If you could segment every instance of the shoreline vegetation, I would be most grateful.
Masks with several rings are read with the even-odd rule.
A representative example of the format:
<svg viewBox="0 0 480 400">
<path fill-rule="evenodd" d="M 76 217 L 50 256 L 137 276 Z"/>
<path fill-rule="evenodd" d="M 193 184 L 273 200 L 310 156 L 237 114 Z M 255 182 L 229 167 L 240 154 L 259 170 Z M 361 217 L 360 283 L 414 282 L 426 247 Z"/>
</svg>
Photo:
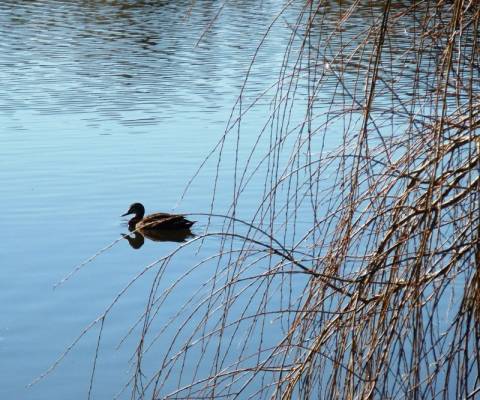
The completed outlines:
<svg viewBox="0 0 480 400">
<path fill-rule="evenodd" d="M 207 221 L 205 230 L 145 268 L 80 335 L 54 365 L 53 369 L 88 331 L 100 329 L 90 388 L 92 390 L 103 329 L 112 308 L 134 282 L 155 270 L 145 309 L 127 335 L 138 335 L 131 378 L 123 389 L 132 399 L 309 398 L 341 399 L 394 398 L 474 399 L 480 392 L 479 367 L 480 325 L 480 64 L 479 39 L 480 8 L 475 1 L 376 2 L 366 6 L 353 1 L 343 6 L 316 0 L 304 2 L 296 21 L 285 21 L 282 13 L 272 17 L 272 24 L 287 24 L 292 34 L 273 86 L 251 102 L 244 99 L 248 73 L 223 136 L 204 162 L 216 162 L 211 211 L 190 217 Z M 217 239 L 218 249 L 185 267 L 183 274 L 167 288 L 161 282 L 177 253 L 202 244 L 212 238 Z M 156 320 L 173 292 L 205 265 L 213 266 L 211 277 L 174 310 L 169 321 Z M 270 102 L 270 110 L 246 160 L 238 155 L 243 138 L 242 121 L 259 100 Z M 232 201 L 227 212 L 218 210 L 215 196 L 228 154 L 236 156 L 232 176 Z M 246 213 L 242 205 L 252 177 L 260 175 L 264 183 L 255 208 Z M 361 24 L 360 34 L 346 38 L 350 27 Z M 264 40 L 268 40 L 270 27 L 266 27 Z M 301 107 L 301 121 L 294 119 Z M 250 66 L 262 48 L 261 42 Z M 93 260 L 100 252 L 74 270 Z M 286 10 L 295 2 L 285 2 Z"/>
</svg>

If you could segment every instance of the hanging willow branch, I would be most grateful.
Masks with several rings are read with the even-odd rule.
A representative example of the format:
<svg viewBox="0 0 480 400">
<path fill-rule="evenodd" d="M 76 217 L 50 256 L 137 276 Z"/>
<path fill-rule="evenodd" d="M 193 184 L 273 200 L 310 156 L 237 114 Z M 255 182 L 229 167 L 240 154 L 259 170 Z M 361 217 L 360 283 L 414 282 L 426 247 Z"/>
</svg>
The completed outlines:
<svg viewBox="0 0 480 400">
<path fill-rule="evenodd" d="M 218 158 L 208 230 L 148 267 L 133 280 L 142 278 L 146 271 L 158 271 L 153 280 L 147 306 L 127 335 L 134 335 L 140 329 L 138 344 L 132 357 L 134 370 L 125 390 L 131 390 L 131 399 L 190 398 L 330 398 L 347 399 L 386 398 L 475 398 L 480 392 L 479 370 L 480 324 L 479 270 L 480 264 L 480 70 L 479 33 L 480 10 L 476 1 L 354 2 L 347 7 L 331 2 L 313 0 L 298 8 L 295 21 L 281 19 L 296 2 L 287 2 L 281 14 L 273 17 L 272 24 L 286 23 L 292 34 L 277 74 L 258 97 L 248 101 L 249 80 L 247 75 L 225 133 L 208 158 Z M 210 246 L 202 247 L 194 264 L 166 288 L 161 284 L 166 270 L 179 253 L 217 237 L 214 254 L 203 254 Z M 189 278 L 195 281 L 201 266 L 210 272 L 174 311 L 169 321 L 157 321 L 172 293 L 177 293 Z M 257 105 L 269 99 L 271 108 L 248 151 L 243 147 L 245 133 L 242 123 Z M 225 165 L 232 169 L 231 202 L 225 209 L 218 197 Z M 271 30 L 269 26 L 250 67 L 249 75 Z M 118 298 L 95 323 L 108 324 L 107 314 Z M 259 201 L 251 207 L 252 190 Z"/>
</svg>

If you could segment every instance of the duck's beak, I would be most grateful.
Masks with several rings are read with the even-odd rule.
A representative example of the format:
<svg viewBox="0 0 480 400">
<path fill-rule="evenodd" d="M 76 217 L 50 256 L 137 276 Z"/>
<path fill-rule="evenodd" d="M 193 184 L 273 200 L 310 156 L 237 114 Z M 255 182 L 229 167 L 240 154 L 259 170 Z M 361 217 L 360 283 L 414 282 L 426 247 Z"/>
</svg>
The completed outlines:
<svg viewBox="0 0 480 400">
<path fill-rule="evenodd" d="M 121 217 L 131 214 L 130 210 L 125 213 L 121 215 Z"/>
</svg>

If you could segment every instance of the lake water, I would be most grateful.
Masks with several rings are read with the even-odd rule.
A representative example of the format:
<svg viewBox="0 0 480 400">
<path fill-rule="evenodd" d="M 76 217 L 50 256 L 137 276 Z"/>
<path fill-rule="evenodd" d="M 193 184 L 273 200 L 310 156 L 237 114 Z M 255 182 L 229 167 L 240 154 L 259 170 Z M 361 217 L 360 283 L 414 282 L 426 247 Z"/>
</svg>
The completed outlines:
<svg viewBox="0 0 480 400">
<path fill-rule="evenodd" d="M 88 323 L 101 313 L 119 291 L 145 266 L 175 248 L 176 243 L 146 241 L 141 250 L 133 250 L 124 239 L 54 291 L 53 286 L 72 271 L 74 267 L 128 231 L 121 216 L 133 201 L 142 201 L 148 211 L 208 212 L 210 205 L 216 162 L 208 164 L 199 176 L 182 202 L 176 207 L 183 190 L 197 168 L 222 135 L 253 55 L 266 27 L 283 5 L 277 1 L 241 1 L 228 8 L 215 20 L 221 4 L 217 2 L 163 1 L 86 2 L 82 1 L 1 1 L 0 6 L 0 79 L 2 86 L 0 93 L 0 169 L 2 217 L 0 315 L 0 399 L 50 399 L 83 398 L 87 395 L 98 330 L 87 335 L 53 373 L 30 388 L 25 388 L 55 361 Z M 133 341 L 115 351 L 115 347 L 144 308 L 151 281 L 148 277 L 130 290 L 105 328 L 94 398 L 112 398 L 128 379 Z M 261 82 L 259 90 L 272 83 L 272 67 L 281 61 L 290 32 L 285 26 L 275 29 L 259 55 L 251 77 L 252 83 Z M 172 266 L 171 279 L 195 259 L 194 251 L 180 255 Z M 257 112 L 245 125 L 254 127 L 263 112 Z M 195 229 L 201 231 L 206 221 L 199 220 Z M 253 88 L 247 95 L 256 95 Z"/>
<path fill-rule="evenodd" d="M 248 71 L 250 76 L 243 95 L 243 104 L 249 104 L 277 81 L 301 2 L 292 4 L 273 27 L 257 54 L 257 48 L 269 26 L 286 3 L 279 0 L 237 1 L 224 7 L 216 1 L 5 1 L 0 2 L 0 149 L 0 191 L 2 215 L 0 291 L 0 399 L 80 399 L 88 396 L 100 324 L 89 330 L 50 374 L 27 388 L 53 364 L 88 325 L 98 317 L 128 283 L 148 265 L 173 251 L 179 243 L 147 241 L 135 251 L 120 235 L 128 230 L 122 215 L 133 201 L 141 201 L 149 211 L 200 213 L 210 212 L 217 171 L 217 158 L 209 159 L 182 198 L 186 185 L 224 133 Z M 151 269 L 138 279 L 118 301 L 104 322 L 91 398 L 110 399 L 120 392 L 132 375 L 130 357 L 134 356 L 141 326 L 121 342 L 145 308 L 156 270 Z M 216 210 L 227 210 L 233 199 L 235 157 L 244 162 L 271 112 L 274 93 L 262 98 L 242 121 L 241 152 L 235 153 L 236 135 L 230 136 L 225 142 L 215 195 Z M 215 273 L 215 264 L 202 266 L 162 305 L 157 316 L 158 331 L 165 326 L 173 336 L 179 326 L 167 322 L 186 299 Z M 199 251 L 195 246 L 184 248 L 165 269 L 160 286 L 167 287 L 204 256 L 218 249 L 219 239 L 208 239 Z M 408 82 L 397 92 L 406 96 L 412 89 L 401 43 L 408 47 L 409 28 L 401 25 L 390 34 L 393 71 L 400 64 L 398 78 Z M 246 189 L 239 210 L 241 216 L 252 214 L 264 189 L 265 181 L 255 175 Z M 342 141 L 343 122 L 331 120 L 323 129 L 334 132 L 315 146 L 332 148 Z M 344 105 L 340 96 L 329 103 L 330 90 L 339 87 L 332 78 L 316 96 L 326 99 L 325 110 Z M 363 31 L 360 22 L 371 17 L 368 10 L 344 28 L 353 28 L 351 38 Z M 304 120 L 304 109 L 291 109 L 291 128 Z M 197 214 L 194 233 L 199 234 L 207 227 L 207 218 Z M 297 88 L 300 106 L 308 90 L 308 77 Z M 158 367 L 155 353 L 144 365 L 150 373 Z M 182 376 L 188 381 L 195 368 L 187 362 Z M 393 118 L 382 121 L 389 135 L 393 135 Z M 221 231 L 223 222 L 214 220 L 209 229 Z M 99 252 L 98 257 L 76 270 L 76 266 Z M 256 158 L 270 145 L 260 141 Z M 426 58 L 421 63 L 435 63 L 435 58 Z M 119 398 L 130 398 L 129 389 Z M 412 58 L 411 74 L 417 64 Z M 300 228 L 304 215 L 298 214 Z M 355 41 L 344 45 L 355 48 Z M 333 2 L 332 13 L 339 11 Z M 249 70 L 254 55 L 255 65 Z"/>
</svg>

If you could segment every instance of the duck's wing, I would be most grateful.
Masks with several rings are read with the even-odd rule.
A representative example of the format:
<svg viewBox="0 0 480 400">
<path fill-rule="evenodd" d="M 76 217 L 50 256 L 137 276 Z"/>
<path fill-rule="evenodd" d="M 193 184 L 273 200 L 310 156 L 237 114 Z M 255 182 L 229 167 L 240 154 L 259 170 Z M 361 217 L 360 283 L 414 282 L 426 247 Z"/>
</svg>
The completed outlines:
<svg viewBox="0 0 480 400">
<path fill-rule="evenodd" d="M 194 222 L 187 220 L 182 214 L 155 213 L 145 217 L 137 224 L 137 228 L 146 229 L 156 229 L 181 228 L 187 228 L 191 226 Z"/>
</svg>

